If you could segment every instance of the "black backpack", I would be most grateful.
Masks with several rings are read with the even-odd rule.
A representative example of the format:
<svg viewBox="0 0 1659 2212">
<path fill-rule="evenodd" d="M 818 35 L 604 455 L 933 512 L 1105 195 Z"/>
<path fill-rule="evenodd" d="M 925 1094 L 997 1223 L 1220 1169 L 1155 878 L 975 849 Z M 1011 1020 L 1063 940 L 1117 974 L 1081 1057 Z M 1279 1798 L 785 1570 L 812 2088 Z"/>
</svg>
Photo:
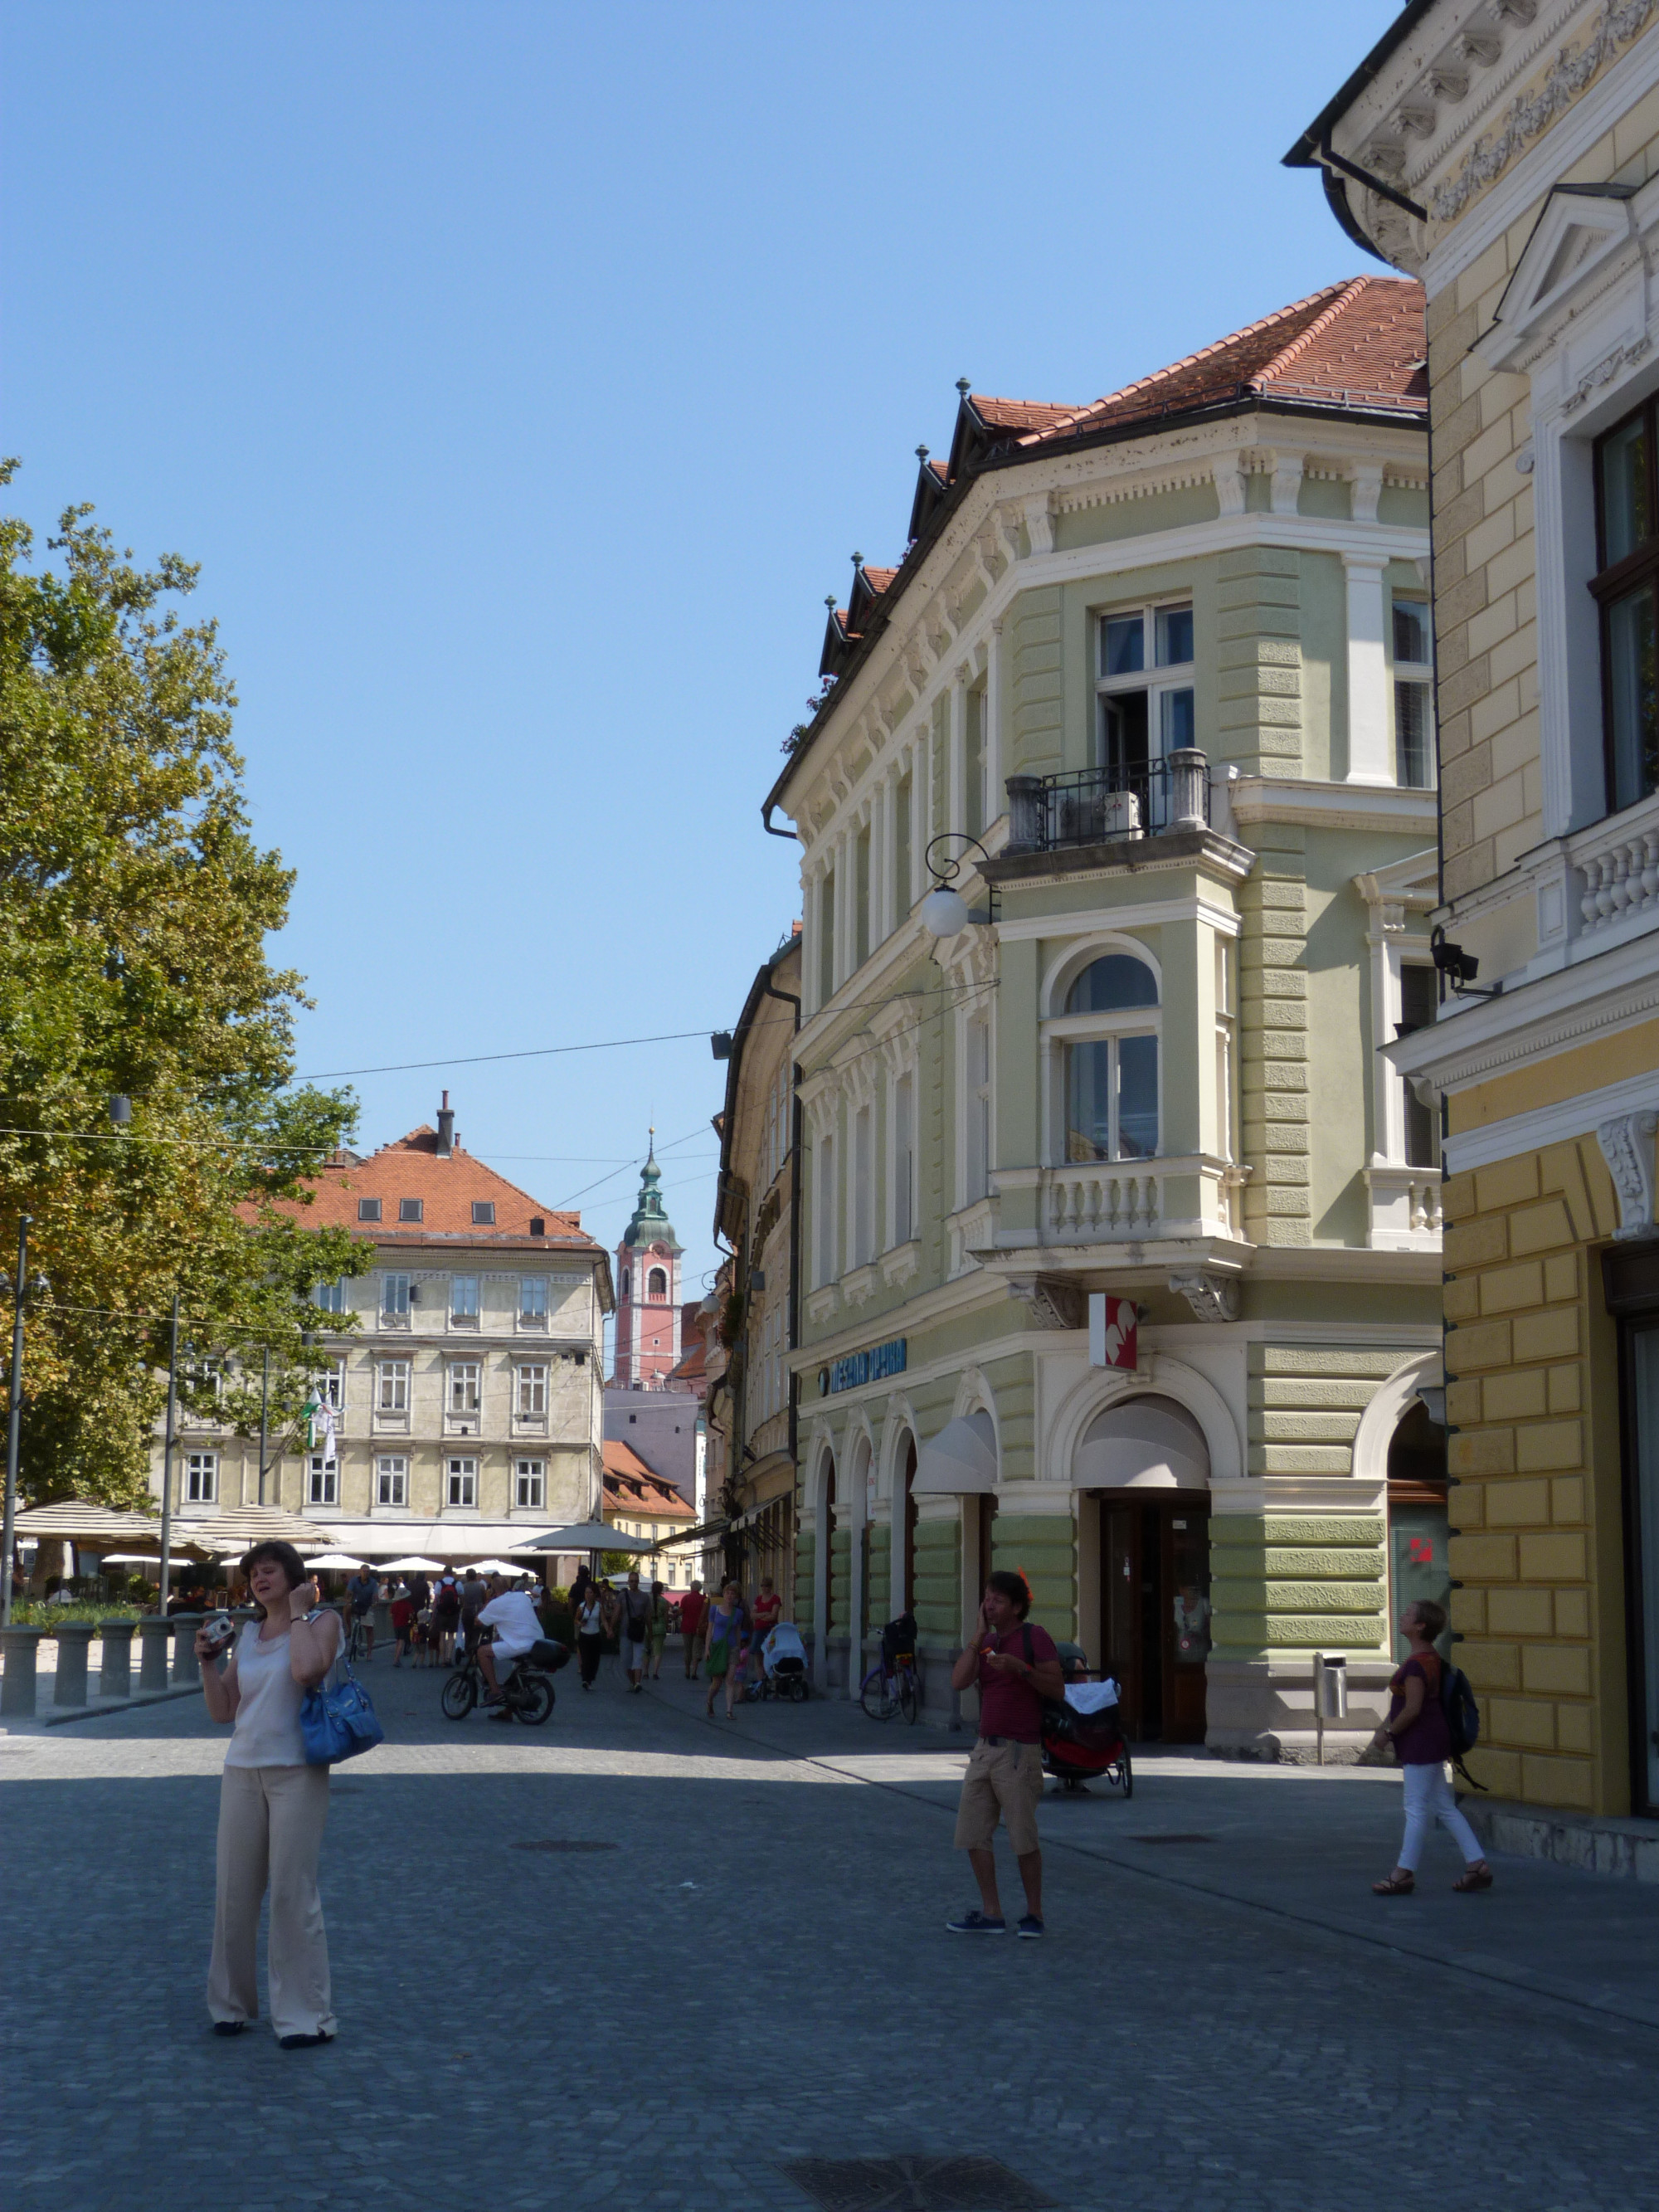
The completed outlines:
<svg viewBox="0 0 1659 2212">
<path fill-rule="evenodd" d="M 1462 1669 L 1443 1660 L 1438 1693 L 1442 1711 L 1447 1723 L 1453 1764 L 1459 1774 L 1475 1789 L 1486 1788 L 1468 1774 L 1463 1762 L 1468 1753 L 1479 1743 L 1480 1721 L 1478 1705 L 1468 1679 Z"/>
</svg>

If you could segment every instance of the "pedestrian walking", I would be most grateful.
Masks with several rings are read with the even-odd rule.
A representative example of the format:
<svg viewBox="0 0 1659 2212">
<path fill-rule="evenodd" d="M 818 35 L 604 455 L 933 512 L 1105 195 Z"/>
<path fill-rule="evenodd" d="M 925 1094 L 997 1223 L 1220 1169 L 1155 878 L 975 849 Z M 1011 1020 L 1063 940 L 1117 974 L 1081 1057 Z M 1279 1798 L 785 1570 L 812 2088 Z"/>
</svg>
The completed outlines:
<svg viewBox="0 0 1659 2212">
<path fill-rule="evenodd" d="M 762 1579 L 750 1612 L 750 1631 L 747 1656 L 753 1662 L 754 1677 L 757 1680 L 763 1680 L 764 1671 L 761 1654 L 765 1640 L 780 1619 L 783 1602 L 769 1576 Z"/>
<path fill-rule="evenodd" d="M 410 1651 L 416 1609 L 412 1592 L 407 1586 L 400 1584 L 393 1596 L 390 1609 L 394 1637 L 394 1668 L 400 1667 L 404 1658 Z"/>
<path fill-rule="evenodd" d="M 611 1651 L 620 1652 L 620 1629 L 623 1615 L 622 1601 L 607 1577 L 602 1577 L 599 1585 L 605 1643 Z"/>
<path fill-rule="evenodd" d="M 647 1663 L 648 1679 L 654 1680 L 659 1680 L 663 1656 L 670 1626 L 670 1615 L 663 1583 L 658 1579 L 653 1583 L 651 1589 L 651 1610 L 648 1625 L 647 1648 Z"/>
<path fill-rule="evenodd" d="M 439 1663 L 447 1666 L 452 1662 L 455 1638 L 460 1628 L 462 1601 L 459 1584 L 452 1571 L 446 1569 L 434 1587 L 432 1601 L 432 1627 L 435 1640 Z"/>
<path fill-rule="evenodd" d="M 702 1582 L 695 1579 L 680 1601 L 678 1614 L 684 1647 L 684 1673 L 687 1679 L 692 1679 L 697 1671 L 700 1638 L 707 1607 Z"/>
<path fill-rule="evenodd" d="M 1040 1742 L 1042 1702 L 1063 1698 L 1064 1679 L 1056 1646 L 1047 1631 L 1028 1620 L 1031 1595 L 1023 1576 L 1000 1570 L 988 1576 L 975 1626 L 952 1671 L 951 1686 L 958 1693 L 977 1685 L 980 1694 L 979 1732 L 963 1787 L 955 1832 L 955 1847 L 967 1851 L 981 1893 L 981 1907 L 945 1923 L 950 1932 L 1003 1934 L 1006 1925 L 998 1893 L 993 1840 L 1000 1817 L 1006 1825 L 1028 1906 L 1017 1931 L 1021 1937 L 1042 1937 L 1042 1863 L 1036 1811 L 1044 1789 Z"/>
<path fill-rule="evenodd" d="M 475 1566 L 468 1565 L 460 1585 L 461 1624 L 464 1633 L 463 1648 L 468 1656 L 477 1651 L 478 1641 L 477 1615 L 488 1600 L 488 1586 Z"/>
<path fill-rule="evenodd" d="M 622 1623 L 624 1665 L 633 1693 L 642 1690 L 652 1607 L 651 1595 L 642 1587 L 637 1569 L 629 1571 L 622 1600 Z"/>
<path fill-rule="evenodd" d="M 716 1690 L 724 1683 L 726 1718 L 734 1718 L 733 1702 L 740 1664 L 745 1620 L 737 1582 L 729 1578 L 723 1586 L 719 1598 L 710 1608 L 708 1620 L 706 1662 L 710 1681 L 705 1704 L 705 1715 L 712 1717 Z"/>
<path fill-rule="evenodd" d="M 1409 1644 L 1408 1656 L 1392 1678 L 1390 1712 L 1372 1739 L 1373 1748 L 1391 1745 L 1403 1771 L 1406 1827 L 1397 1864 L 1389 1877 L 1372 1885 L 1373 1893 L 1386 1896 L 1411 1894 L 1424 1844 L 1437 1819 L 1446 1829 L 1466 1858 L 1465 1873 L 1451 1885 L 1455 1892 L 1469 1893 L 1490 1889 L 1493 1878 L 1472 1827 L 1459 1809 L 1445 1770 L 1452 1754 L 1450 1730 L 1440 1698 L 1443 1662 L 1433 1645 L 1447 1627 L 1447 1613 L 1433 1601 L 1420 1601 L 1404 1608 L 1398 1623 Z"/>
<path fill-rule="evenodd" d="M 331 1611 L 318 1610 L 318 1591 L 292 1545 L 269 1540 L 254 1547 L 241 1562 L 259 1618 L 245 1624 L 222 1668 L 216 1662 L 222 1646 L 201 1630 L 195 1639 L 207 1709 L 212 1720 L 234 1726 L 222 1772 L 217 1837 L 216 1916 L 206 1999 L 216 2035 L 234 2036 L 258 2016 L 256 1949 L 262 1899 L 269 1887 L 268 1983 L 271 2023 L 283 2049 L 325 2044 L 336 2033 L 326 1942 L 316 1875 L 328 1805 L 329 1768 L 307 1763 L 299 1717 L 303 1696 L 326 1677 L 341 1649 L 340 1620 Z"/>
<path fill-rule="evenodd" d="M 590 1583 L 585 1592 L 584 1601 L 577 1615 L 577 1640 L 580 1680 L 583 1691 L 591 1691 L 596 1678 L 602 1652 L 605 1630 L 603 1603 L 596 1586 Z"/>
</svg>

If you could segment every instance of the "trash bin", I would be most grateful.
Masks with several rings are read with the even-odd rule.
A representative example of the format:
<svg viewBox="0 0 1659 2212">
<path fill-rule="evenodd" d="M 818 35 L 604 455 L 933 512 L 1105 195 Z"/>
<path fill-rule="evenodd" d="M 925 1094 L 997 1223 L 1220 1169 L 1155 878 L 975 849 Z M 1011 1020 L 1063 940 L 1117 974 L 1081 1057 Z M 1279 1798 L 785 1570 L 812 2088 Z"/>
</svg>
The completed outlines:
<svg viewBox="0 0 1659 2212">
<path fill-rule="evenodd" d="M 1346 1657 L 1342 1655 L 1319 1654 L 1317 1661 L 1316 1684 L 1318 1715 L 1322 1722 L 1344 1721 L 1347 1716 Z"/>
</svg>

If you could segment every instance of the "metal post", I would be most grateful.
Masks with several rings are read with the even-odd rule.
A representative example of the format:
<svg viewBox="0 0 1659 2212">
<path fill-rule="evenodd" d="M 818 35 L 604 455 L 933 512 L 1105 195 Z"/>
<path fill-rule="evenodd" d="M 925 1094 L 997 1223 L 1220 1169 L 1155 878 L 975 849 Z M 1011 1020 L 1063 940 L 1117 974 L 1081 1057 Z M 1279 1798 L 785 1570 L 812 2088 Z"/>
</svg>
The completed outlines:
<svg viewBox="0 0 1659 2212">
<path fill-rule="evenodd" d="M 3 1522 L 0 1525 L 0 1573 L 3 1573 L 3 1589 L 0 1590 L 0 1626 L 10 1625 L 21 1416 L 25 1284 L 27 1253 L 27 1233 L 33 1218 L 25 1213 L 20 1217 L 17 1269 L 14 1286 L 14 1322 L 9 1389 L 7 1455 Z"/>
<path fill-rule="evenodd" d="M 169 1556 L 172 1499 L 172 1468 L 176 1439 L 177 1374 L 179 1294 L 174 1290 L 171 1317 L 169 1364 L 164 1453 L 159 1603 L 160 1617 L 166 1619 L 169 1592 Z"/>
<path fill-rule="evenodd" d="M 265 1502 L 265 1485 L 267 1468 L 268 1414 L 270 1367 L 270 1348 L 268 1345 L 264 1348 L 259 1443 L 258 1501 L 262 1508 Z"/>
</svg>

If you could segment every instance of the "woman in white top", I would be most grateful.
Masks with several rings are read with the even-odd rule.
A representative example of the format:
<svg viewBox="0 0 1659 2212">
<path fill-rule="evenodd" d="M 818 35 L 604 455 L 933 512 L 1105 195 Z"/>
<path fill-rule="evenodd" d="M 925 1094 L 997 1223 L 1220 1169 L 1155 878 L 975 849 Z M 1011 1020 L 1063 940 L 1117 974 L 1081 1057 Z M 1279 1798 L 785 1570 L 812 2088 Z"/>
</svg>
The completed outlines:
<svg viewBox="0 0 1659 2212">
<path fill-rule="evenodd" d="M 577 1639 L 581 1685 L 584 1691 L 591 1690 L 598 1671 L 605 1633 L 604 1602 L 597 1584 L 589 1583 L 577 1611 Z"/>
<path fill-rule="evenodd" d="M 233 2036 L 258 2016 L 256 1945 L 261 1902 L 268 1885 L 271 1895 L 268 1954 L 270 2017 L 283 2049 L 326 2044 L 335 2034 L 325 1935 L 317 1887 L 317 1870 L 328 1802 L 328 1767 L 307 1765 L 299 1718 L 303 1695 L 328 1675 L 340 1648 L 340 1623 L 331 1611 L 307 1619 L 318 1602 L 318 1591 L 291 1544 L 270 1540 L 255 1546 L 240 1563 L 260 1618 L 245 1625 L 222 1669 L 215 1662 L 218 1648 L 199 1632 L 196 1642 L 208 1712 L 216 1722 L 234 1724 L 222 1776 L 217 1844 L 216 1920 L 207 1998 L 216 2035 Z"/>
</svg>

